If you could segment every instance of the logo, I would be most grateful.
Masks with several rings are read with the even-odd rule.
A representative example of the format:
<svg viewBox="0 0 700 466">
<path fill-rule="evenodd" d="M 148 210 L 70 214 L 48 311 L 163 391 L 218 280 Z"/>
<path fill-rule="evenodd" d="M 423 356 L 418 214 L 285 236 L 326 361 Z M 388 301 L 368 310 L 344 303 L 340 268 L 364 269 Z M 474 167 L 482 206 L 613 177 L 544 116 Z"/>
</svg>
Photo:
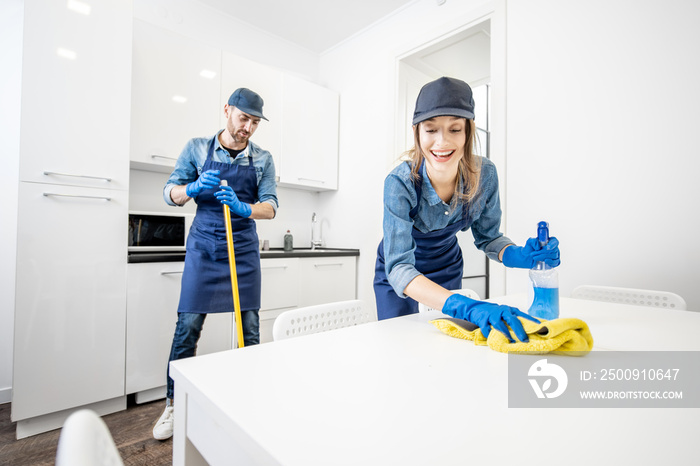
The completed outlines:
<svg viewBox="0 0 700 466">
<path fill-rule="evenodd" d="M 542 359 L 535 362 L 528 371 L 529 381 L 534 391 L 538 398 L 555 398 L 561 395 L 566 389 L 568 382 L 568 378 L 565 371 L 559 365 L 552 363 L 548 363 L 546 359 Z M 556 380 L 556 386 L 554 390 L 550 390 L 552 387 L 552 380 Z M 543 379 L 541 386 L 538 379 Z"/>
</svg>

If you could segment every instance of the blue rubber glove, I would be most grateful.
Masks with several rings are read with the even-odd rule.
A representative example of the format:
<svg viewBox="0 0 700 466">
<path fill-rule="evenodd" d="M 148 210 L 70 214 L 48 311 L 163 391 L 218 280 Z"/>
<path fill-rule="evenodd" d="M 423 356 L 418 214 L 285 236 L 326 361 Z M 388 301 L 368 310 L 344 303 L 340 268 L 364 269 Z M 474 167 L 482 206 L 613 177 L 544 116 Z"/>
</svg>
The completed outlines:
<svg viewBox="0 0 700 466">
<path fill-rule="evenodd" d="M 541 247 L 537 238 L 529 238 L 523 247 L 513 245 L 506 247 L 501 260 L 506 267 L 532 269 L 538 261 L 545 262 L 546 265 L 553 267 L 560 265 L 560 259 L 559 242 L 556 237 L 551 237 L 545 247 Z"/>
<path fill-rule="evenodd" d="M 220 188 L 221 190 L 214 193 L 216 197 L 221 203 L 229 206 L 230 210 L 238 216 L 246 218 L 250 216 L 252 212 L 252 208 L 249 204 L 241 202 L 231 187 L 222 185 Z"/>
<path fill-rule="evenodd" d="M 193 197 L 198 195 L 207 188 L 215 188 L 219 186 L 220 182 L 219 176 L 220 172 L 219 170 L 207 170 L 200 175 L 198 179 L 191 183 L 187 184 L 186 189 L 186 195 L 189 197 Z"/>
<path fill-rule="evenodd" d="M 529 339 L 518 317 L 526 318 L 537 323 L 541 322 L 513 307 L 480 301 L 474 300 L 460 294 L 452 294 L 447 300 L 442 308 L 442 312 L 452 317 L 466 320 L 479 326 L 484 337 L 488 338 L 492 327 L 505 335 L 511 343 L 514 343 L 506 324 L 508 324 L 517 338 L 522 342 L 529 343 Z"/>
</svg>

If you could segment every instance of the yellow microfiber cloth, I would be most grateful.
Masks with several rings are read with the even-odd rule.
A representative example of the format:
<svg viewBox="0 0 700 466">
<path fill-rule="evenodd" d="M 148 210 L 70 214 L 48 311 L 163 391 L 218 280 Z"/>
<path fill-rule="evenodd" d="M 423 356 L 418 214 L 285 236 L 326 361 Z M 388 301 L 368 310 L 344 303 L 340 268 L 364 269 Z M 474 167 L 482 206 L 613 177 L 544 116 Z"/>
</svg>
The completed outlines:
<svg viewBox="0 0 700 466">
<path fill-rule="evenodd" d="M 446 317 L 434 320 L 430 322 L 445 334 L 457 338 L 474 341 L 475 345 L 484 346 L 488 345 L 493 350 L 506 353 L 521 353 L 534 354 L 557 353 L 575 356 L 581 356 L 590 352 L 593 347 L 593 338 L 587 325 L 584 321 L 574 318 L 561 318 L 550 320 L 543 320 L 539 324 L 523 318 L 519 318 L 530 341 L 526 344 L 515 339 L 515 343 L 510 343 L 506 337 L 499 331 L 492 329 L 487 340 L 483 335 L 480 328 L 471 322 L 460 319 Z"/>
</svg>

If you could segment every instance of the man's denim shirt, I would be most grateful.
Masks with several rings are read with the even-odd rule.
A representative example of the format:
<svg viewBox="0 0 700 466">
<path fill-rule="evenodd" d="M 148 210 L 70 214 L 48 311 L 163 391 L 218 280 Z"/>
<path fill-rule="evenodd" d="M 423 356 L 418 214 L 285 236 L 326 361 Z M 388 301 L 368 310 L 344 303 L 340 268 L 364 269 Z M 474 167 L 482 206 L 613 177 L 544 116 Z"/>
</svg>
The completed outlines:
<svg viewBox="0 0 700 466">
<path fill-rule="evenodd" d="M 390 173 L 385 180 L 384 195 L 383 241 L 386 272 L 388 280 L 399 297 L 405 298 L 404 291 L 406 287 L 420 272 L 416 271 L 414 252 L 417 246 L 411 234 L 413 227 L 424 233 L 441 229 L 458 222 L 463 218 L 461 205 L 452 207 L 440 199 L 429 180 L 424 163 L 422 167 L 422 189 L 421 202 L 416 216 L 411 220 L 409 213 L 418 202 L 410 172 L 411 168 L 408 162 L 403 162 Z M 462 231 L 471 228 L 476 247 L 485 252 L 490 259 L 498 261 L 498 253 L 512 241 L 500 232 L 501 213 L 496 167 L 490 160 L 482 158 L 479 194 L 468 206 L 470 221 Z"/>
<path fill-rule="evenodd" d="M 163 193 L 165 202 L 170 205 L 176 205 L 171 198 L 170 193 L 174 186 L 184 185 L 194 181 L 199 177 L 207 157 L 208 148 L 213 138 L 216 138 L 213 160 L 217 162 L 249 165 L 247 154 L 251 154 L 257 177 L 258 189 L 257 202 L 268 202 L 276 212 L 278 205 L 276 189 L 276 179 L 274 162 L 271 154 L 249 140 L 247 148 L 232 161 L 228 151 L 222 147 L 218 139 L 219 131 L 215 136 L 207 138 L 196 138 L 189 140 L 178 159 L 174 169 L 165 186 Z"/>
</svg>

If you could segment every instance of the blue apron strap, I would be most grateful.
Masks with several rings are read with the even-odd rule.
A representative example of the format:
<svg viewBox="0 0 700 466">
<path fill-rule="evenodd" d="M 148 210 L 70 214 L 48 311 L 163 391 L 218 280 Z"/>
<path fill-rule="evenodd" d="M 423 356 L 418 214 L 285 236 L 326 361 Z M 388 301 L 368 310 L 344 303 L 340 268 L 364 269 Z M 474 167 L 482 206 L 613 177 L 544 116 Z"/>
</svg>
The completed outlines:
<svg viewBox="0 0 700 466">
<path fill-rule="evenodd" d="M 415 207 L 409 212 L 409 217 L 412 219 L 417 215 L 420 204 L 422 193 L 422 181 L 423 181 L 421 172 L 422 170 L 422 162 L 418 169 L 417 173 L 417 177 L 412 179 L 413 186 L 416 193 L 417 199 L 417 203 Z"/>
</svg>

